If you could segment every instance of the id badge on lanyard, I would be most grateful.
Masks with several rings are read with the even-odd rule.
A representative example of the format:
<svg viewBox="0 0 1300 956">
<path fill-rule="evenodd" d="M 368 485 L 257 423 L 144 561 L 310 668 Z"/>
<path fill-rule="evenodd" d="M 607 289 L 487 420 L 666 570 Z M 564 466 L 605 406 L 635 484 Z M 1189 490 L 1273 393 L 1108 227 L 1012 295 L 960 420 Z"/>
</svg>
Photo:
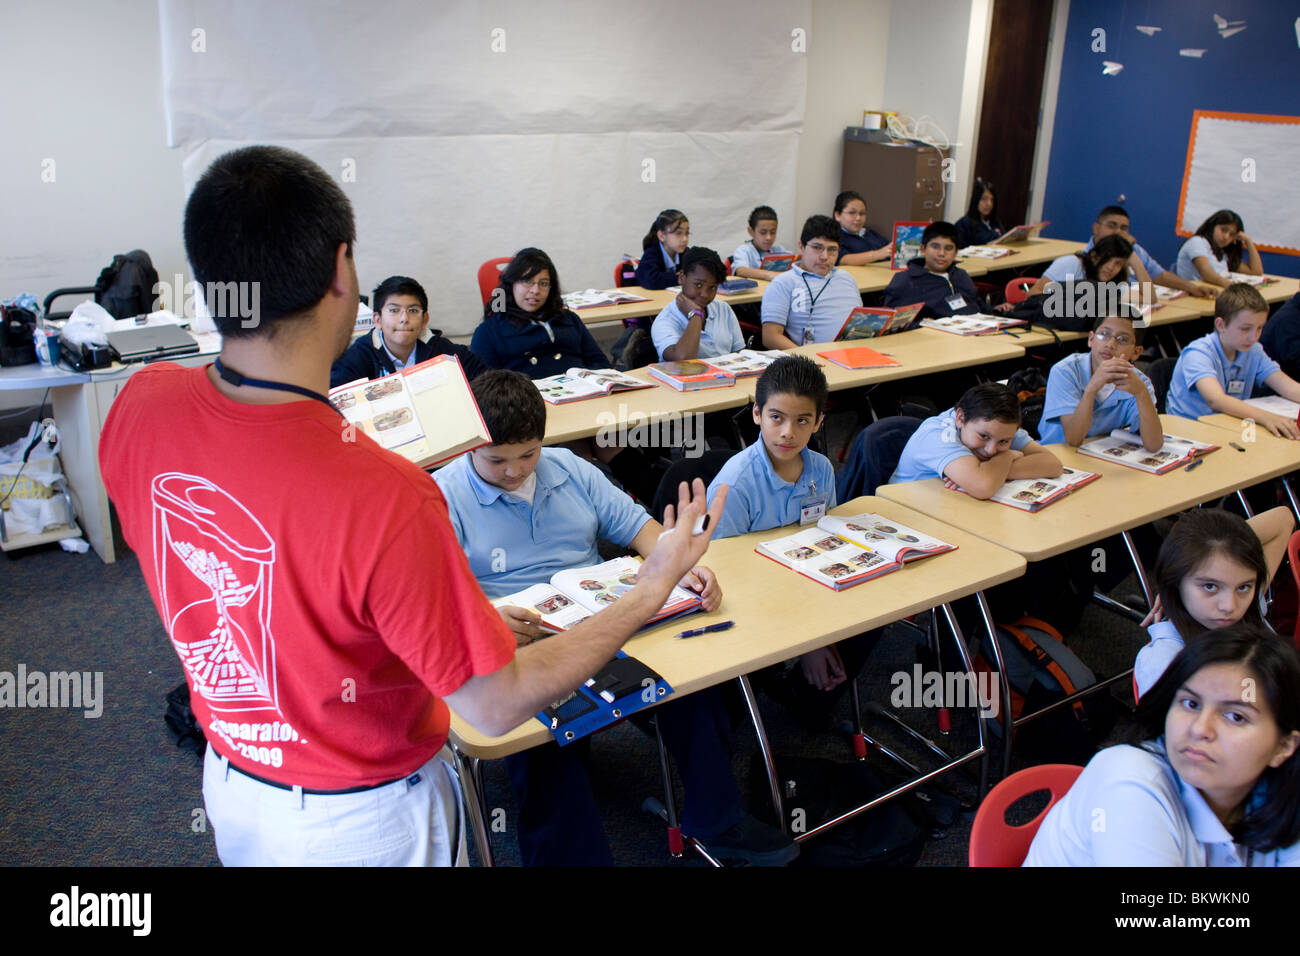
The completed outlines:
<svg viewBox="0 0 1300 956">
<path fill-rule="evenodd" d="M 1241 380 L 1231 380 L 1226 384 L 1228 385 L 1227 392 L 1230 396 L 1241 396 L 1244 392 L 1245 381 Z"/>
<path fill-rule="evenodd" d="M 800 525 L 816 524 L 825 513 L 828 505 L 829 495 L 825 493 L 818 493 L 815 481 L 810 483 L 810 493 L 800 500 Z"/>
<path fill-rule="evenodd" d="M 952 312 L 955 313 L 966 306 L 966 302 L 964 298 L 961 294 L 956 293 L 950 278 L 945 274 L 945 281 L 949 284 L 951 295 L 945 299 L 946 303 Z"/>
</svg>

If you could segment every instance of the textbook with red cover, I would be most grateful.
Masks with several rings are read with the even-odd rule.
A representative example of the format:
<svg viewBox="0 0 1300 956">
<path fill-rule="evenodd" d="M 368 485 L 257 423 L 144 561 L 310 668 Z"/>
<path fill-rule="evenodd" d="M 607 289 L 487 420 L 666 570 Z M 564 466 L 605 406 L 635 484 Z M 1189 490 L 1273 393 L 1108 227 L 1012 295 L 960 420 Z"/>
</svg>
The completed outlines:
<svg viewBox="0 0 1300 956">
<path fill-rule="evenodd" d="M 778 272 L 788 271 L 796 260 L 796 254 L 774 254 L 764 255 L 761 260 L 760 268 L 767 271 Z"/>
<path fill-rule="evenodd" d="M 995 245 L 1026 241 L 1037 236 L 1041 229 L 1050 224 L 1050 221 L 1041 221 L 1036 223 L 1019 225 L 1009 230 L 999 237 L 993 240 L 989 245 Z"/>
<path fill-rule="evenodd" d="M 883 307 L 858 307 L 851 312 L 834 338 L 835 341 L 846 341 L 869 338 L 905 331 L 924 307 L 924 301 L 895 308 Z"/>
<path fill-rule="evenodd" d="M 1106 436 L 1092 439 L 1079 446 L 1078 453 L 1154 474 L 1164 474 L 1189 463 L 1195 458 L 1217 450 L 1220 446 L 1171 435 L 1164 433 L 1162 447 L 1154 452 L 1148 452 L 1143 445 L 1140 435 L 1119 427 Z"/>
<path fill-rule="evenodd" d="M 899 366 L 900 362 L 890 356 L 886 355 L 864 346 L 851 347 L 827 351 L 820 351 L 816 354 L 843 368 L 854 370 L 882 367 Z"/>
<path fill-rule="evenodd" d="M 1054 478 L 1013 479 L 1006 482 L 988 500 L 1030 512 L 1036 512 L 1078 489 L 1100 478 L 1100 474 L 1064 467 L 1061 475 Z"/>
<path fill-rule="evenodd" d="M 662 362 L 649 365 L 646 370 L 649 374 L 677 390 L 682 391 L 731 386 L 735 384 L 735 376 L 711 365 L 705 361 L 696 359 L 677 362 Z"/>
</svg>

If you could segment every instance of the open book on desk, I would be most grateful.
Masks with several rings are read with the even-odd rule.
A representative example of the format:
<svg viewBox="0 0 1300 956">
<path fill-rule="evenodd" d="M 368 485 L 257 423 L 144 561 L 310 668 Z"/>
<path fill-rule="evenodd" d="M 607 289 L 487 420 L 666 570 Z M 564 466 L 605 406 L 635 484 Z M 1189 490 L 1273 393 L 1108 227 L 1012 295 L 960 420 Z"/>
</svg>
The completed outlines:
<svg viewBox="0 0 1300 956">
<path fill-rule="evenodd" d="M 534 380 L 535 384 L 545 401 L 552 404 L 559 404 L 604 396 L 615 392 L 651 388 L 655 386 L 613 369 L 593 369 L 570 368 L 566 373 Z"/>
<path fill-rule="evenodd" d="M 864 513 L 848 517 L 824 515 L 816 526 L 784 537 L 759 543 L 755 551 L 819 583 L 838 591 L 898 570 L 907 562 L 954 549 L 952 545 L 873 513 Z"/>
<path fill-rule="evenodd" d="M 1007 328 L 1027 324 L 1025 320 L 978 313 L 973 314 L 961 314 L 944 317 L 922 319 L 919 326 L 959 335 L 979 335 L 995 333 Z"/>
<path fill-rule="evenodd" d="M 1061 475 L 1054 478 L 1013 479 L 1006 482 L 988 500 L 1029 512 L 1036 512 L 1078 489 L 1100 478 L 1099 474 L 1064 467 Z"/>
<path fill-rule="evenodd" d="M 591 289 L 569 293 L 562 296 L 565 307 L 574 311 L 582 309 L 652 301 L 647 297 L 625 292 L 618 289 L 604 290 Z"/>
<path fill-rule="evenodd" d="M 1190 462 L 1194 458 L 1216 450 L 1221 446 L 1164 434 L 1162 447 L 1154 452 L 1148 452 L 1142 444 L 1140 436 L 1126 429 L 1114 429 L 1108 436 L 1090 440 L 1079 446 L 1078 453 L 1154 474 L 1164 474 Z"/>
</svg>

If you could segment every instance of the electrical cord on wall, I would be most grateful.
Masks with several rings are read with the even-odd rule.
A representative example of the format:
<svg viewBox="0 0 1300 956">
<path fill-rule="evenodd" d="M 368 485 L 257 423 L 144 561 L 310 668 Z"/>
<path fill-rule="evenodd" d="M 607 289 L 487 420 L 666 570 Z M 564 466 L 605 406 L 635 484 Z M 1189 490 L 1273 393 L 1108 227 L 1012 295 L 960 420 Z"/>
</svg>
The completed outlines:
<svg viewBox="0 0 1300 956">
<path fill-rule="evenodd" d="M 933 148 L 941 153 L 951 148 L 951 143 L 945 131 L 928 114 L 913 118 L 905 115 L 893 115 L 887 117 L 887 129 L 894 140 L 903 140 L 914 141 Z M 936 207 L 943 210 L 946 199 L 946 184 L 942 175 L 939 179 L 941 193 Z"/>
</svg>

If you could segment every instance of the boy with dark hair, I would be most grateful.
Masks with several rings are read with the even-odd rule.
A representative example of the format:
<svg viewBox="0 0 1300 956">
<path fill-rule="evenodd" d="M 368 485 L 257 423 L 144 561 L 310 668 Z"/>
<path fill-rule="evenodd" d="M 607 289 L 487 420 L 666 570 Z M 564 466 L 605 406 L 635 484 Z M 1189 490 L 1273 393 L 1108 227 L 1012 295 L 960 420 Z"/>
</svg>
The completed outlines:
<svg viewBox="0 0 1300 956">
<path fill-rule="evenodd" d="M 790 251 L 776 243 L 778 220 L 776 211 L 771 206 L 761 205 L 750 211 L 747 229 L 750 238 L 738 247 L 732 257 L 732 273 L 740 277 L 767 280 L 775 279 L 783 270 L 769 270 L 763 268 L 762 261 L 765 256 L 778 255 L 788 255 Z"/>
<path fill-rule="evenodd" d="M 1168 412 L 1193 419 L 1216 412 L 1256 420 L 1275 435 L 1292 439 L 1300 438 L 1300 432 L 1294 419 L 1260 410 L 1246 403 L 1257 387 L 1265 385 L 1289 401 L 1300 401 L 1300 384 L 1285 374 L 1258 342 L 1268 317 L 1268 304 L 1256 288 L 1246 283 L 1234 283 L 1217 296 L 1215 304 L 1214 331 L 1188 345 L 1180 355 L 1174 370 L 1167 399 Z"/>
<path fill-rule="evenodd" d="M 442 354 L 458 357 L 467 379 L 472 380 L 487 368 L 468 347 L 456 344 L 443 337 L 440 330 L 429 328 L 428 298 L 422 286 L 413 279 L 403 276 L 390 276 L 375 289 L 371 299 L 376 323 L 372 333 L 359 337 L 331 367 L 330 388 L 359 379 L 372 379 L 391 374 Z"/>
<path fill-rule="evenodd" d="M 744 338 L 738 321 L 730 305 L 716 299 L 718 287 L 725 280 L 727 268 L 714 250 L 703 247 L 690 247 L 681 254 L 678 275 L 681 291 L 674 301 L 665 306 L 652 323 L 651 336 L 660 358 L 666 361 L 681 361 L 697 358 L 707 359 L 744 349 Z"/>
<path fill-rule="evenodd" d="M 800 257 L 789 271 L 780 274 L 763 293 L 761 311 L 763 347 L 767 349 L 790 349 L 806 343 L 832 341 L 851 311 L 863 304 L 856 282 L 847 272 L 834 267 L 839 251 L 840 226 L 833 218 L 826 216 L 811 216 L 804 223 L 799 246 Z"/>
<path fill-rule="evenodd" d="M 494 443 L 467 453 L 433 475 L 446 498 L 452 525 L 483 591 L 493 600 L 549 580 L 555 571 L 599 563 L 597 540 L 606 539 L 649 558 L 663 529 L 644 509 L 613 487 L 597 469 L 563 448 L 542 447 L 546 408 L 533 382 L 521 374 L 496 369 L 477 378 L 471 387 Z M 656 710 L 660 730 L 681 771 L 686 799 L 682 817 L 683 832 L 704 842 L 714 855 L 777 866 L 797 856 L 797 847 L 781 833 L 747 815 L 730 768 L 729 723 L 716 687 L 666 702 Z M 527 865 L 607 865 L 613 862 L 588 777 L 588 744 L 580 741 L 562 748 L 549 744 L 506 758 L 520 807 L 519 842 Z M 699 595 L 707 611 L 717 609 L 722 595 L 711 570 L 696 566 L 679 583 Z M 509 606 L 500 612 L 522 645 L 545 634 L 534 611 Z"/>
<path fill-rule="evenodd" d="M 957 314 L 971 314 L 980 312 L 978 293 L 969 275 L 955 264 L 958 250 L 958 234 L 955 226 L 948 222 L 938 221 L 928 224 L 922 235 L 922 255 L 911 260 L 905 270 L 895 275 L 884 292 L 884 304 L 890 308 L 921 302 L 926 304 L 916 318 L 945 317 Z"/>
<path fill-rule="evenodd" d="M 1163 433 L 1157 410 L 1154 390 L 1150 380 L 1132 364 L 1141 353 L 1141 333 L 1129 315 L 1107 315 L 1103 313 L 1095 320 L 1088 338 L 1088 351 L 1069 355 L 1054 365 L 1049 373 L 1039 433 L 1042 444 L 1067 443 L 1076 447 L 1092 436 L 1109 434 L 1113 429 L 1125 427 L 1140 434 L 1144 447 L 1153 453 L 1163 445 Z"/>
</svg>

